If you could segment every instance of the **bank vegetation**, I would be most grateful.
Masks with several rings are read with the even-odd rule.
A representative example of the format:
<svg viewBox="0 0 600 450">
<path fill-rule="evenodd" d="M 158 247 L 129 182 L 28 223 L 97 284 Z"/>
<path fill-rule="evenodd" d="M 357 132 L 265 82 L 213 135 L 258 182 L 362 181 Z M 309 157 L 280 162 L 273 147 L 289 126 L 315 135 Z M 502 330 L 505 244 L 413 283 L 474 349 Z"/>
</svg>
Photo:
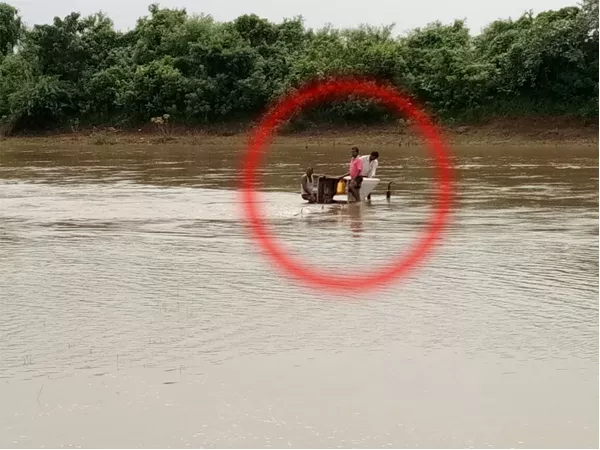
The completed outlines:
<svg viewBox="0 0 600 450">
<path fill-rule="evenodd" d="M 0 2 L 0 135 L 91 130 L 100 139 L 110 130 L 152 129 L 165 139 L 176 130 L 202 129 L 237 130 L 251 125 L 275 98 L 307 81 L 337 74 L 360 75 L 390 82 L 411 93 L 438 120 L 449 126 L 479 123 L 499 118 L 506 123 L 563 118 L 569 123 L 598 123 L 598 0 L 584 0 L 582 5 L 492 22 L 480 34 L 473 36 L 462 19 L 449 24 L 432 23 L 402 35 L 395 35 L 393 26 L 340 29 L 329 27 L 316 30 L 306 28 L 301 18 L 291 18 L 276 24 L 255 15 L 243 15 L 230 22 L 217 22 L 209 15 L 192 15 L 183 9 L 166 9 L 153 4 L 132 30 L 116 31 L 110 18 L 100 13 L 85 17 L 76 12 L 47 24 L 25 27 L 16 8 Z M 309 131 L 314 124 L 380 126 L 398 121 L 396 116 L 369 99 L 349 98 L 305 111 L 289 124 L 288 131 Z"/>
</svg>

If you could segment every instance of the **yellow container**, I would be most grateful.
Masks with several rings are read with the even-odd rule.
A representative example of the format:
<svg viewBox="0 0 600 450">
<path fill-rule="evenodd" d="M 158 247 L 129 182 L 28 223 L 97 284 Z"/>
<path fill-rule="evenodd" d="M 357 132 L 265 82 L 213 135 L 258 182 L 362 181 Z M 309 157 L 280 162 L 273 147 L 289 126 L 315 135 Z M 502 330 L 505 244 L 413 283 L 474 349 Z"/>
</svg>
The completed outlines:
<svg viewBox="0 0 600 450">
<path fill-rule="evenodd" d="M 345 180 L 340 180 L 337 185 L 336 190 L 336 194 L 340 195 L 341 194 L 345 194 L 346 192 L 346 185 Z"/>
</svg>

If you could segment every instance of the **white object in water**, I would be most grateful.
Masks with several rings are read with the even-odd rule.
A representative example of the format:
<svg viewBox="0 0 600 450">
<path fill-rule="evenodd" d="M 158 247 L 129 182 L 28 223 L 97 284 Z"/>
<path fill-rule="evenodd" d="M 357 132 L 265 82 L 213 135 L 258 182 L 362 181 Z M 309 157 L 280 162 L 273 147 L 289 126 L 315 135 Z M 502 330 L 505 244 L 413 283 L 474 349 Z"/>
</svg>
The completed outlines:
<svg viewBox="0 0 600 450">
<path fill-rule="evenodd" d="M 362 182 L 360 190 L 361 201 L 364 201 L 368 195 L 372 193 L 380 181 L 380 179 L 376 178 L 369 178 L 365 177 Z M 346 186 L 351 178 L 349 175 L 344 178 L 346 181 Z"/>
</svg>

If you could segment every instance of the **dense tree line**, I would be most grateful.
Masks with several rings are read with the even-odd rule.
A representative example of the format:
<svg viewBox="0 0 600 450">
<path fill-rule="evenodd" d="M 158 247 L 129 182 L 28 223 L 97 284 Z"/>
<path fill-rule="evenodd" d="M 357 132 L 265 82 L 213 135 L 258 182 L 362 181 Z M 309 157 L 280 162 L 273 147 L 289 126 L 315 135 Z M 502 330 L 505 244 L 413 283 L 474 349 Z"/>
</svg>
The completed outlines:
<svg viewBox="0 0 600 450">
<path fill-rule="evenodd" d="M 358 74 L 387 80 L 409 91 L 434 114 L 443 119 L 469 120 L 498 115 L 568 115 L 593 117 L 598 115 L 598 0 L 585 0 L 580 6 L 534 14 L 528 13 L 516 20 L 501 20 L 491 23 L 480 35 L 472 36 L 462 20 L 448 25 L 433 23 L 402 36 L 394 36 L 392 27 L 360 27 L 353 29 L 306 29 L 300 17 L 275 24 L 254 15 L 244 15 L 231 22 L 220 23 L 205 15 L 191 16 L 185 10 L 163 9 L 156 4 L 149 6 L 149 15 L 138 20 L 135 29 L 125 32 L 115 31 L 111 19 L 100 13 L 85 18 L 75 12 L 50 24 L 24 27 L 16 9 L 0 2 L 0 125 L 6 130 L 25 130 L 86 124 L 125 126 L 148 122 L 152 117 L 168 113 L 178 123 L 206 124 L 251 120 L 274 98 L 304 81 L 334 73 Z M 305 114 L 325 121 L 385 121 L 387 113 L 367 100 L 352 100 L 326 105 Z"/>
</svg>

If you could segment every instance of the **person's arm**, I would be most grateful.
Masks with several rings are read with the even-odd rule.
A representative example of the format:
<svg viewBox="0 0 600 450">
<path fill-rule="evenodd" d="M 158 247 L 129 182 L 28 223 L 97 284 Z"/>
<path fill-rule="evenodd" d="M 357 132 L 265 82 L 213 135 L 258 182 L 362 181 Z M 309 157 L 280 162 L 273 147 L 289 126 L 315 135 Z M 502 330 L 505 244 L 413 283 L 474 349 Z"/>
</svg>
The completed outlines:
<svg viewBox="0 0 600 450">
<path fill-rule="evenodd" d="M 338 180 L 340 180 L 348 176 L 350 176 L 350 171 L 348 172 L 343 175 L 339 177 L 338 176 Z M 351 169 L 352 165 L 352 159 L 349 166 L 349 170 Z"/>
<path fill-rule="evenodd" d="M 374 160 L 369 175 L 370 179 L 371 178 L 375 177 L 377 168 L 378 166 L 378 161 L 376 160 Z"/>
<path fill-rule="evenodd" d="M 312 186 L 309 187 L 308 178 L 305 174 L 302 178 L 302 186 L 305 192 L 312 194 L 313 192 Z"/>
</svg>

